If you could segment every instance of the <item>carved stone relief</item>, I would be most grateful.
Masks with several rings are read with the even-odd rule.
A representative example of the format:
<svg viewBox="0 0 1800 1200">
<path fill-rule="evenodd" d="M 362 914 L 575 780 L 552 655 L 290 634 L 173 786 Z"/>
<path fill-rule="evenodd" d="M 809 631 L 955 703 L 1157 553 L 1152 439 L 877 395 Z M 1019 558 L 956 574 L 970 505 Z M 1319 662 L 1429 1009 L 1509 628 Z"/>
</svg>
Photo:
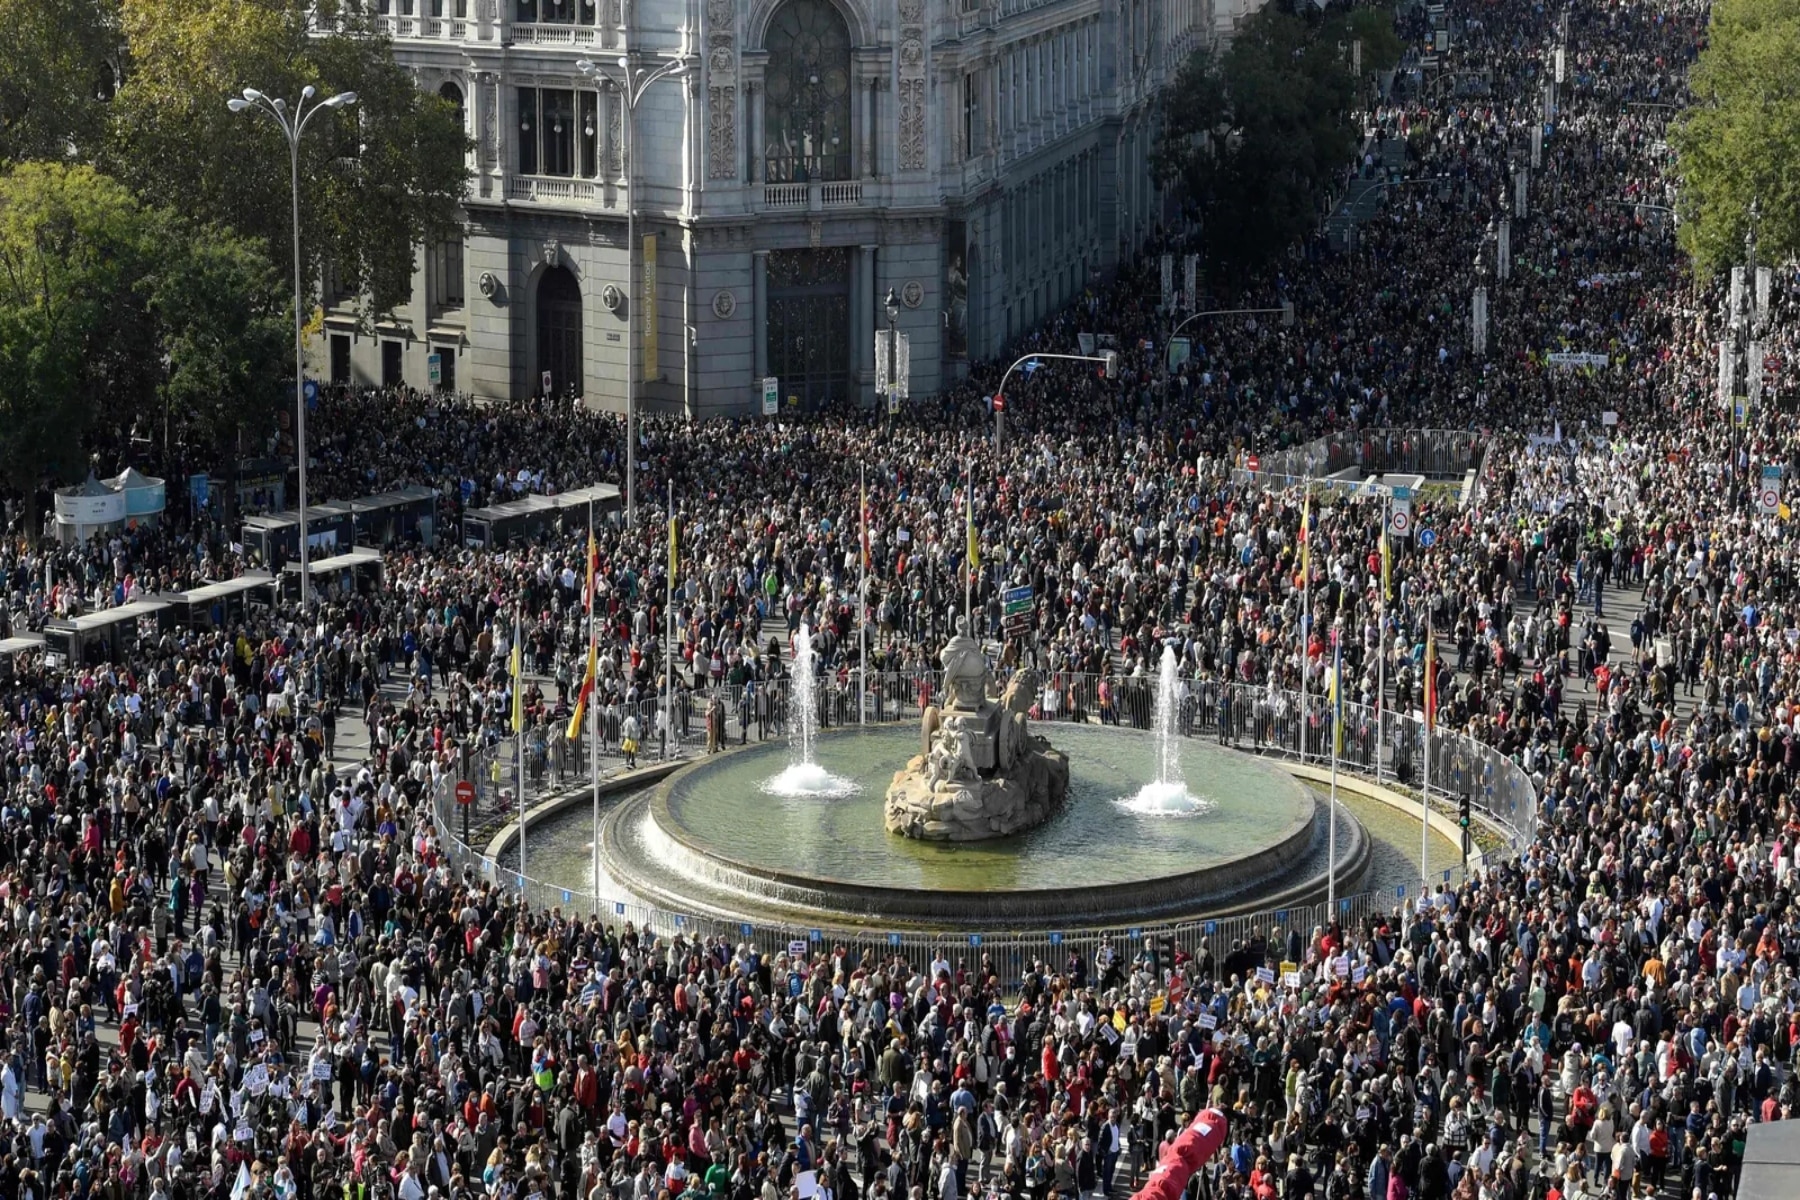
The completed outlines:
<svg viewBox="0 0 1800 1200">
<path fill-rule="evenodd" d="M 925 33 L 923 22 L 923 0 L 899 0 L 898 75 L 897 88 L 898 106 L 898 168 L 903 171 L 922 170 L 926 168 L 926 117 L 927 103 Z"/>
<path fill-rule="evenodd" d="M 737 108 L 736 0 L 707 0 L 706 14 L 707 22 L 707 178 L 729 180 L 737 177 L 736 135 L 738 122 Z"/>
</svg>

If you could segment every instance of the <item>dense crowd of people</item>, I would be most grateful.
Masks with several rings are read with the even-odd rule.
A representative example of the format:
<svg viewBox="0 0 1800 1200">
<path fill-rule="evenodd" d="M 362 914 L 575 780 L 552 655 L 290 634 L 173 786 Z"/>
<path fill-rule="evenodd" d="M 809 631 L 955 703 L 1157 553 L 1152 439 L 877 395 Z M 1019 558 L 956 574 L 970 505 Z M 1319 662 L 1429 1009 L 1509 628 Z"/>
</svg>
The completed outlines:
<svg viewBox="0 0 1800 1200">
<path fill-rule="evenodd" d="M 1800 607 L 1789 524 L 1756 511 L 1761 468 L 1791 463 L 1797 280 L 1783 267 L 1763 322 L 1772 365 L 1761 408 L 1735 424 L 1713 396 L 1718 341 L 1731 335 L 1724 286 L 1689 281 L 1667 231 L 1628 202 L 1664 196 L 1661 130 L 1705 29 L 1694 0 L 1623 0 L 1570 6 L 1568 79 L 1546 124 L 1541 97 L 1561 13 L 1521 0 L 1457 3 L 1447 71 L 1484 72 L 1482 93 L 1406 88 L 1371 117 L 1372 145 L 1400 139 L 1409 179 L 1345 255 L 1311 242 L 1241 294 L 1292 300 L 1295 325 L 1240 318 L 1209 326 L 1172 371 L 1148 281 L 1168 238 L 1014 351 L 1072 349 L 1079 331 L 1111 332 L 1125 359 L 1117 380 L 1047 367 L 1012 388 L 1003 450 L 988 438 L 993 366 L 894 424 L 857 413 L 641 427 L 641 520 L 598 519 L 590 628 L 585 526 L 497 550 L 407 545 L 385 556 L 383 584 L 200 629 L 150 632 L 116 662 L 11 661 L 0 717 L 0 1196 L 622 1200 L 962 1200 L 966 1196 L 1069 1200 L 1142 1182 L 1162 1144 L 1203 1107 L 1229 1115 L 1229 1145 L 1193 1184 L 1210 1200 L 1471 1200 L 1733 1194 L 1749 1125 L 1795 1113 Z M 1408 712 L 1435 696 L 1441 724 L 1511 755 L 1540 788 L 1536 838 L 1523 854 L 1350 926 L 1281 929 L 1230 946 L 1150 940 L 1004 972 L 989 956 L 947 948 L 927 962 L 825 942 L 805 954 L 537 908 L 453 866 L 433 811 L 464 759 L 506 737 L 518 685 L 534 745 L 559 763 L 591 633 L 599 648 L 593 713 L 608 754 L 657 733 L 662 696 L 729 695 L 748 738 L 777 731 L 790 632 L 811 625 L 827 685 L 852 686 L 867 612 L 871 670 L 925 680 L 970 591 L 981 631 L 1000 645 L 1002 590 L 1034 587 L 1033 631 L 996 652 L 1044 670 L 1054 707 L 1097 717 L 1172 644 L 1186 681 L 1321 691 L 1337 630 L 1355 698 Z M 619 421 L 551 401 L 483 406 L 440 396 L 326 394 L 314 420 L 315 496 L 432 487 L 444 529 L 463 507 L 620 477 Z M 254 562 L 225 526 L 199 521 L 59 549 L 12 538 L 0 551 L 12 631 L 237 573 Z M 1383 543 L 1384 501 L 1246 473 L 1247 455 L 1428 428 L 1474 431 L 1470 495 L 1421 495 L 1414 510 L 1437 544 Z M 1512 279 L 1493 279 L 1489 354 L 1469 345 L 1470 261 L 1489 264 L 1533 124 L 1544 123 L 1543 162 L 1511 231 Z M 661 498 L 672 484 L 679 537 L 673 582 Z M 1604 353 L 1607 367 L 1563 370 L 1549 353 Z M 367 754 L 338 753 L 342 721 L 367 730 Z M 864 579 L 858 463 L 867 465 L 868 561 Z M 516 619 L 527 681 L 509 675 Z"/>
</svg>

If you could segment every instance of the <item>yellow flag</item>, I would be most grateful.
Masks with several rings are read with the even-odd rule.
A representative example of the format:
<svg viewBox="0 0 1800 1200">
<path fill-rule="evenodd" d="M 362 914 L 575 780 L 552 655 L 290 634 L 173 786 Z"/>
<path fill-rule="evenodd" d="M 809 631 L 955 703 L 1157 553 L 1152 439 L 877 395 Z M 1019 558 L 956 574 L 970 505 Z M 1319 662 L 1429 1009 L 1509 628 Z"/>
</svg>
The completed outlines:
<svg viewBox="0 0 1800 1200">
<path fill-rule="evenodd" d="M 522 672 L 522 645 L 515 641 L 511 654 L 510 668 L 513 694 L 512 713 L 513 732 L 522 733 L 524 726 L 524 718 Z"/>
<path fill-rule="evenodd" d="M 967 548 L 967 557 L 971 572 L 979 572 L 981 564 L 978 537 L 973 521 L 972 504 L 972 480 L 966 502 Z"/>
<path fill-rule="evenodd" d="M 668 530 L 668 571 L 672 587 L 677 572 L 678 558 L 678 529 L 676 516 L 671 512 Z"/>
<path fill-rule="evenodd" d="M 1392 589 L 1391 584 L 1391 547 L 1387 529 L 1384 522 L 1380 538 L 1381 580 L 1382 596 L 1383 602 L 1391 598 Z"/>
</svg>

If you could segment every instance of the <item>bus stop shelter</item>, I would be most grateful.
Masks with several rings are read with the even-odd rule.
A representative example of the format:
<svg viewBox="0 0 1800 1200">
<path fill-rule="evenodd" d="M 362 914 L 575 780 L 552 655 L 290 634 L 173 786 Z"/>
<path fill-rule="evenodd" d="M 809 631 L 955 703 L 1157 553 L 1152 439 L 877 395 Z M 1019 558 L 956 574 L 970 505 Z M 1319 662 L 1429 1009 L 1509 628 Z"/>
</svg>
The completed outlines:
<svg viewBox="0 0 1800 1200">
<path fill-rule="evenodd" d="M 168 627 L 174 614 L 169 603 L 162 599 L 135 601 L 111 608 L 47 623 L 43 635 L 47 655 L 72 665 L 85 666 L 124 660 L 141 641 Z"/>
<path fill-rule="evenodd" d="M 356 547 L 346 552 L 321 559 L 312 559 L 308 565 L 314 596 L 321 600 L 337 599 L 371 592 L 380 589 L 384 571 L 381 551 L 368 547 Z M 298 599 L 300 591 L 300 566 L 296 561 L 284 565 L 281 586 L 283 595 Z"/>
</svg>

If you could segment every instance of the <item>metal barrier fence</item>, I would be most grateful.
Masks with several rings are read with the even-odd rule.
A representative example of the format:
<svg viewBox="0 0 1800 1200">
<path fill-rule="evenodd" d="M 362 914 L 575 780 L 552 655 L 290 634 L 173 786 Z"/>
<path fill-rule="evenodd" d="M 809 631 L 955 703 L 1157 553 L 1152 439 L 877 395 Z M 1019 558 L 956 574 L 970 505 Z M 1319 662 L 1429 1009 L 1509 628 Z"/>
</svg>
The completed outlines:
<svg viewBox="0 0 1800 1200">
<path fill-rule="evenodd" d="M 668 936 L 755 942 L 766 949 L 797 944 L 844 946 L 852 953 L 975 963 L 986 957 L 1002 980 L 1018 980 L 1034 961 L 1058 966 L 1076 952 L 1093 964 L 1103 946 L 1129 957 L 1145 937 L 1194 952 L 1205 939 L 1218 968 L 1234 945 L 1298 932 L 1302 939 L 1332 919 L 1353 926 L 1406 901 L 1407 887 L 1339 898 L 1335 914 L 1322 902 L 1212 919 L 1124 928 L 1010 931 L 975 934 L 760 925 L 651 908 L 622 897 L 525 876 L 462 841 L 451 780 L 433 795 L 433 820 L 440 846 L 454 866 L 491 883 L 518 888 L 532 905 L 603 917 Z M 1184 736 L 1215 738 L 1227 747 L 1323 765 L 1330 761 L 1332 712 L 1326 698 L 1221 681 L 1196 681 L 1182 687 L 1178 728 Z M 1463 735 L 1439 730 L 1432 738 L 1431 804 L 1439 811 L 1452 811 L 1465 795 L 1500 835 L 1502 858 L 1519 854 L 1536 835 L 1537 791 L 1524 770 L 1498 751 Z M 1416 794 L 1423 777 L 1425 738 L 1419 717 L 1346 704 L 1340 770 Z M 1150 729 L 1155 701 L 1152 681 L 1065 675 L 1048 679 L 1032 718 L 1044 721 L 1096 721 Z M 514 816 L 520 792 L 516 751 L 511 741 L 489 748 L 476 779 L 477 810 L 493 818 Z M 905 720 L 934 699 L 932 678 L 887 673 L 870 680 L 870 719 Z M 684 694 L 676 709 L 674 758 L 690 752 L 705 733 L 691 713 L 718 695 L 733 723 L 744 707 L 745 689 L 722 688 L 713 693 Z M 746 695 L 769 736 L 781 736 L 789 714 L 786 689 L 776 685 Z M 828 726 L 856 723 L 856 690 L 829 686 L 821 690 L 820 709 Z M 528 747 L 523 791 L 529 807 L 559 789 L 556 774 L 547 764 L 536 770 Z M 1432 885 L 1460 883 L 1460 867 L 1433 873 Z M 617 777 L 623 760 L 610 753 L 603 758 L 604 777 Z M 664 758 L 657 744 L 646 738 L 640 764 Z M 583 787 L 588 775 L 569 771 L 563 784 Z M 657 729 L 653 702 L 644 728 Z"/>
<path fill-rule="evenodd" d="M 1266 482 L 1279 487 L 1303 479 L 1318 479 L 1354 467 L 1366 474 L 1416 474 L 1439 478 L 1459 477 L 1481 466 L 1487 443 L 1482 434 L 1465 430 L 1415 430 L 1391 429 L 1356 431 L 1324 436 L 1286 450 L 1258 456 L 1258 470 L 1253 473 L 1244 468 L 1233 472 L 1234 481 L 1244 483 Z"/>
</svg>

